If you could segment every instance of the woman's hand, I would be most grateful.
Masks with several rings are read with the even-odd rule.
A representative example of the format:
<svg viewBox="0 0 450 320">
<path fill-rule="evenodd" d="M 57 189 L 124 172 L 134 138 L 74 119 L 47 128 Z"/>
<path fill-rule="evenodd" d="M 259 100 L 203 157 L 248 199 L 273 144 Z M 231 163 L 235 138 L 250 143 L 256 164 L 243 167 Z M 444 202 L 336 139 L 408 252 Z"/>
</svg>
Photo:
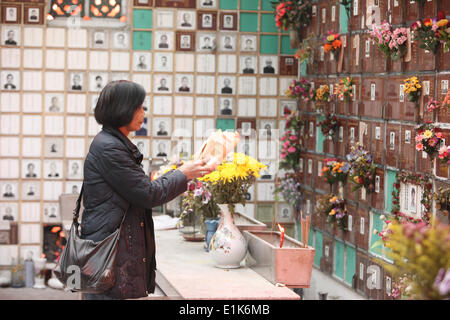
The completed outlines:
<svg viewBox="0 0 450 320">
<path fill-rule="evenodd" d="M 190 161 L 186 162 L 181 166 L 177 169 L 179 170 L 185 174 L 188 180 L 202 177 L 207 174 L 208 174 L 214 170 L 213 168 L 207 166 L 207 159 L 202 159 L 200 160 Z"/>
</svg>

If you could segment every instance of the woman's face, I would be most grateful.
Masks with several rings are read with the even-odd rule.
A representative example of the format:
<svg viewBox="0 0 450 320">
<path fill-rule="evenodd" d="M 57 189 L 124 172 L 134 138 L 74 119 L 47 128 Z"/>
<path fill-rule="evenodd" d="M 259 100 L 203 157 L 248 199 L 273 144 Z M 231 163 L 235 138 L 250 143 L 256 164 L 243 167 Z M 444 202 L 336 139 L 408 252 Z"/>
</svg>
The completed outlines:
<svg viewBox="0 0 450 320">
<path fill-rule="evenodd" d="M 140 129 L 144 121 L 145 113 L 143 106 L 141 105 L 135 112 L 132 120 L 126 127 L 127 130 L 131 132 L 132 131 L 136 131 Z"/>
</svg>

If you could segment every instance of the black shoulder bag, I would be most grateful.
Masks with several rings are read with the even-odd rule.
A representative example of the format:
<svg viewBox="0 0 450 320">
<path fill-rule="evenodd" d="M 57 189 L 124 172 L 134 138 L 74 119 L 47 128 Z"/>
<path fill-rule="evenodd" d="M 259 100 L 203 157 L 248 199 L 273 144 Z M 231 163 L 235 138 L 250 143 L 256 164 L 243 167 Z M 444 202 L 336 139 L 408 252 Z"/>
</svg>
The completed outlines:
<svg viewBox="0 0 450 320">
<path fill-rule="evenodd" d="M 98 242 L 80 238 L 78 221 L 82 195 L 84 183 L 77 201 L 72 224 L 66 245 L 54 269 L 54 273 L 64 286 L 76 292 L 100 294 L 108 290 L 114 285 L 116 277 L 115 272 L 115 263 L 117 254 L 120 232 L 128 210 L 125 213 L 118 229 L 103 240 Z"/>
</svg>

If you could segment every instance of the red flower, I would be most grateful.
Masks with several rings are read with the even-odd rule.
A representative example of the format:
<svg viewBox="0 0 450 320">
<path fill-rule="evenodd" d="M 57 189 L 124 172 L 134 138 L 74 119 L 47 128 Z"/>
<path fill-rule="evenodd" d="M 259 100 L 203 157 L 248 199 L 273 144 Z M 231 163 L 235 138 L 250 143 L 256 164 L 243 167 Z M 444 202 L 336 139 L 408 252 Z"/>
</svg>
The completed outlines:
<svg viewBox="0 0 450 320">
<path fill-rule="evenodd" d="M 438 14 L 438 20 L 445 19 L 446 15 L 445 17 L 445 12 L 443 11 L 439 11 Z"/>
</svg>

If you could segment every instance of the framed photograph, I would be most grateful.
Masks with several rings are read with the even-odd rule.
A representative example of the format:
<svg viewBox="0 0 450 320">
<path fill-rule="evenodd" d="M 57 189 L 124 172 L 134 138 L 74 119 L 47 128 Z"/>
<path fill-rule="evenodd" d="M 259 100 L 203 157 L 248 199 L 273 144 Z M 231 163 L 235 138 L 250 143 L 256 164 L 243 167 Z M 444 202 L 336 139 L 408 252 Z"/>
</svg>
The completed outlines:
<svg viewBox="0 0 450 320">
<path fill-rule="evenodd" d="M 45 179 L 62 179 L 63 172 L 63 168 L 62 160 L 45 160 L 44 163 L 44 175 Z"/>
<path fill-rule="evenodd" d="M 234 111 L 234 99 L 226 97 L 220 97 L 219 100 L 219 109 L 218 113 L 219 115 L 223 115 L 230 116 L 234 114 L 233 109 Z"/>
<path fill-rule="evenodd" d="M 5 200 L 16 200 L 18 197 L 17 193 L 18 191 L 18 186 L 17 182 L 7 181 L 0 181 L 0 189 L 1 195 L 0 199 Z"/>
<path fill-rule="evenodd" d="M 176 35 L 176 50 L 179 51 L 195 51 L 195 32 L 177 32 Z"/>
<path fill-rule="evenodd" d="M 22 159 L 22 178 L 27 179 L 35 179 L 40 178 L 41 168 L 41 163 L 40 159 Z"/>
<path fill-rule="evenodd" d="M 180 8 L 196 8 L 196 0 L 155 0 L 155 7 L 161 7 Z"/>
<path fill-rule="evenodd" d="M 151 52 L 144 52 L 140 51 L 138 52 L 134 52 L 133 55 L 133 71 L 138 71 L 142 72 L 147 71 L 151 71 L 152 61 L 152 56 Z"/>
<path fill-rule="evenodd" d="M 410 144 L 411 142 L 411 131 L 409 130 L 405 130 L 405 143 L 406 143 Z"/>
<path fill-rule="evenodd" d="M 1 72 L 1 89 L 10 91 L 15 90 L 20 90 L 20 75 L 19 71 L 15 71 L 9 70 L 5 71 L 5 70 Z"/>
<path fill-rule="evenodd" d="M 259 137 L 265 140 L 271 140 L 275 135 L 276 125 L 276 121 L 274 120 L 260 120 L 259 123 L 258 131 L 259 133 Z"/>
<path fill-rule="evenodd" d="M 65 185 L 65 193 L 78 195 L 80 193 L 82 185 L 82 182 L 68 181 L 67 181 Z"/>
<path fill-rule="evenodd" d="M 168 28 L 172 29 L 174 25 L 174 11 L 172 10 L 164 10 L 159 9 L 155 10 L 155 27 L 158 28 Z"/>
<path fill-rule="evenodd" d="M 0 206 L 0 221 L 18 221 L 18 210 L 17 203 L 1 203 Z"/>
<path fill-rule="evenodd" d="M 43 15 L 44 9 L 42 6 L 28 5 L 24 5 L 24 23 L 27 24 L 43 24 Z"/>
<path fill-rule="evenodd" d="M 267 75 L 273 74 L 277 74 L 278 72 L 278 57 L 276 56 L 269 56 L 261 55 L 260 58 L 260 73 L 263 74 L 269 74 Z"/>
<path fill-rule="evenodd" d="M 154 88 L 155 92 L 162 93 L 172 93 L 172 75 L 166 74 L 158 74 L 154 75 Z"/>
<path fill-rule="evenodd" d="M 138 139 L 133 139 L 133 143 L 135 144 L 137 148 L 143 156 L 144 158 L 148 158 L 150 153 L 150 149 L 149 140 L 147 139 L 140 139 L 136 138 Z"/>
<path fill-rule="evenodd" d="M 225 52 L 232 52 L 236 51 L 236 36 L 237 35 L 225 33 L 227 34 L 221 34 L 219 37 L 219 42 L 220 46 L 219 47 L 220 51 Z"/>
<path fill-rule="evenodd" d="M 256 119 L 248 118 L 238 118 L 237 121 L 237 130 L 241 135 L 241 136 L 254 138 L 255 137 L 256 125 Z"/>
<path fill-rule="evenodd" d="M 175 80 L 176 92 L 179 93 L 193 93 L 194 91 L 194 76 L 189 74 L 177 74 Z"/>
<path fill-rule="evenodd" d="M 2 22 L 5 23 L 16 24 L 20 24 L 21 22 L 21 5 L 19 4 L 9 4 L 7 5 L 2 5 L 2 15 L 3 17 Z"/>
<path fill-rule="evenodd" d="M 63 155 L 63 138 L 45 138 L 44 141 L 44 156 L 47 158 L 51 158 L 62 157 Z"/>
<path fill-rule="evenodd" d="M 250 52 L 256 52 L 257 48 L 257 36 L 255 35 L 241 35 L 240 38 L 240 49 L 241 51 Z"/>
<path fill-rule="evenodd" d="M 45 106 L 46 112 L 57 113 L 65 112 L 64 111 L 64 94 L 54 93 L 47 93 L 45 96 Z"/>
<path fill-rule="evenodd" d="M 237 31 L 237 22 L 238 18 L 237 17 L 237 13 L 229 12 L 221 12 L 220 15 L 220 19 L 219 28 L 220 30 L 233 31 Z"/>
<path fill-rule="evenodd" d="M 198 8 L 213 9 L 217 8 L 217 0 L 197 0 L 197 6 Z"/>
<path fill-rule="evenodd" d="M 160 52 L 155 52 L 154 55 L 154 70 L 160 72 L 172 72 L 173 70 L 173 55 L 172 53 Z"/>
<path fill-rule="evenodd" d="M 280 72 L 279 70 L 280 75 L 288 75 L 297 76 L 298 72 L 298 64 L 294 56 L 281 56 L 280 59 Z"/>
<path fill-rule="evenodd" d="M 129 47 L 129 34 L 126 32 L 120 31 L 118 32 L 114 32 L 113 35 L 113 48 L 116 49 L 128 49 Z"/>
<path fill-rule="evenodd" d="M 153 143 L 152 148 L 153 152 L 152 154 L 153 158 L 166 158 L 170 157 L 171 153 L 171 144 L 170 140 L 153 140 Z"/>
<path fill-rule="evenodd" d="M 153 4 L 153 0 L 134 0 L 134 6 L 152 6 Z"/>
<path fill-rule="evenodd" d="M 197 29 L 200 30 L 210 30 L 212 31 L 217 29 L 217 13 L 212 11 L 198 11 L 197 14 Z"/>
<path fill-rule="evenodd" d="M 22 200 L 36 200 L 40 199 L 40 182 L 23 182 L 21 187 L 22 191 Z"/>
<path fill-rule="evenodd" d="M 196 26 L 196 13 L 195 11 L 187 10 L 178 10 L 177 13 L 177 29 L 184 30 L 195 30 Z"/>
<path fill-rule="evenodd" d="M 197 48 L 199 51 L 206 52 L 210 52 L 215 50 L 216 46 L 216 36 L 215 34 L 211 34 L 199 33 L 198 35 Z"/>
<path fill-rule="evenodd" d="M 100 92 L 108 82 L 108 73 L 96 73 L 91 72 L 89 75 L 89 91 L 95 91 Z"/>
<path fill-rule="evenodd" d="M 278 204 L 277 212 L 276 217 L 276 221 L 280 223 L 286 223 L 293 222 L 293 214 L 291 206 L 287 204 Z"/>
<path fill-rule="evenodd" d="M 61 221 L 60 211 L 58 203 L 44 203 L 44 208 L 43 221 L 46 223 L 57 223 Z"/>
<path fill-rule="evenodd" d="M 154 32 L 155 38 L 155 47 L 153 48 L 160 50 L 173 50 L 174 46 L 173 47 L 174 41 L 174 33 L 171 31 L 156 31 Z"/>
<path fill-rule="evenodd" d="M 218 94 L 234 94 L 237 92 L 235 91 L 236 85 L 236 77 L 234 76 L 219 76 L 218 78 L 217 91 Z"/>
<path fill-rule="evenodd" d="M 297 110 L 297 105 L 296 101 L 288 100 L 280 100 L 280 115 L 287 116 L 285 115 L 290 114 L 291 111 L 293 111 Z"/>
<path fill-rule="evenodd" d="M 66 171 L 67 169 L 66 178 L 69 179 L 74 179 L 78 180 L 83 179 L 83 162 L 82 160 L 74 159 L 69 159 L 68 161 L 67 159 L 67 164 Z"/>
<path fill-rule="evenodd" d="M 69 75 L 69 90 L 72 91 L 84 91 L 85 89 L 85 74 L 81 72 L 71 72 Z"/>
<path fill-rule="evenodd" d="M 7 26 L 3 26 L 2 29 L 2 44 L 6 45 L 15 46 L 20 46 L 21 34 L 20 29 L 19 27 Z"/>
<path fill-rule="evenodd" d="M 257 73 L 257 60 L 256 56 L 250 56 L 242 55 L 244 56 L 240 56 L 240 67 L 239 69 L 240 73 L 245 74 L 253 74 Z"/>
<path fill-rule="evenodd" d="M 160 137 L 166 137 L 171 136 L 172 130 L 171 125 L 172 121 L 171 118 L 153 118 L 153 136 Z"/>
<path fill-rule="evenodd" d="M 92 30 L 91 35 L 91 48 L 107 49 L 108 47 L 108 31 L 104 30 Z"/>
</svg>

